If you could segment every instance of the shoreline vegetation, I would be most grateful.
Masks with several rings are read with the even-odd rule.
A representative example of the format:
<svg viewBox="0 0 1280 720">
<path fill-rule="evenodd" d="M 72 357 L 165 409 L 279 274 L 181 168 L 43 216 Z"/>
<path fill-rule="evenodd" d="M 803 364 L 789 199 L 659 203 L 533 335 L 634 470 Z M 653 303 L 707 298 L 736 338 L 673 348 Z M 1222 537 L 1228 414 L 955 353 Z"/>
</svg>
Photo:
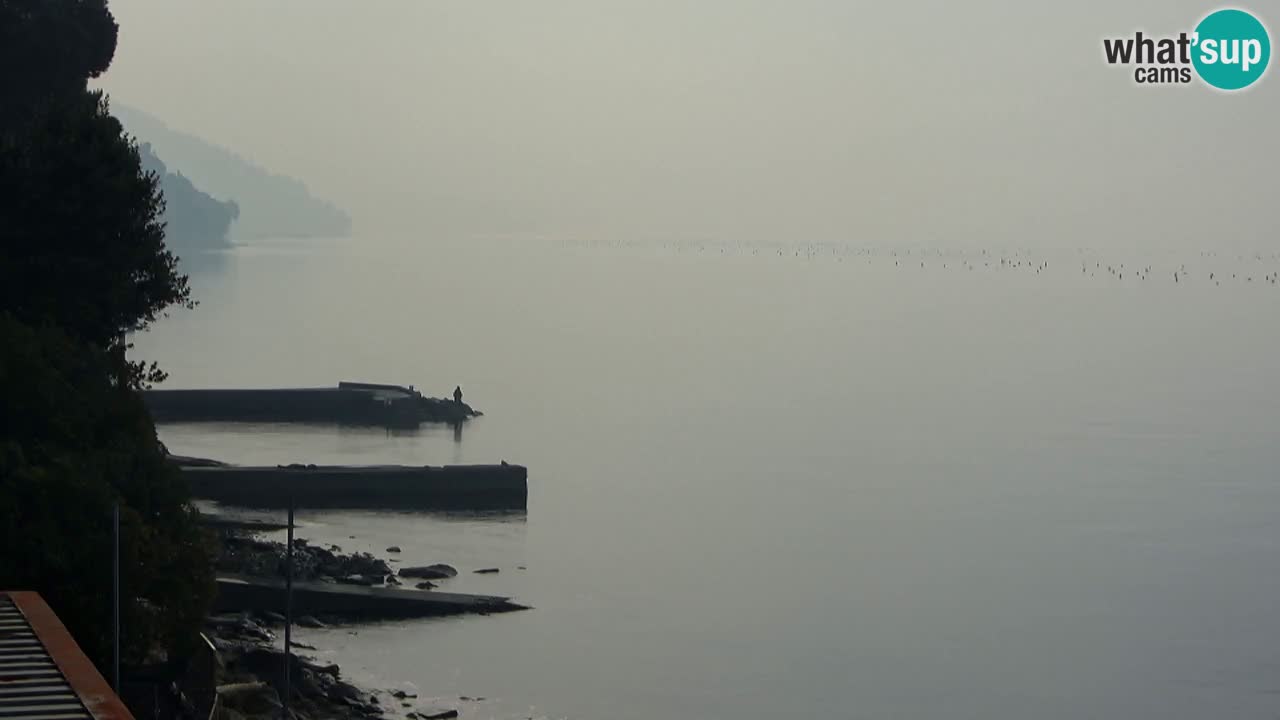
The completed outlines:
<svg viewBox="0 0 1280 720">
<path fill-rule="evenodd" d="M 237 213 L 227 232 L 226 243 L 252 242 L 264 238 L 314 238 L 349 237 L 354 223 L 349 213 L 334 203 L 317 195 L 301 180 L 261 167 L 230 149 L 170 126 L 163 120 L 141 109 L 117 102 L 112 111 L 128 133 L 152 148 L 156 156 L 203 194 L 224 202 L 234 202 Z"/>
<path fill-rule="evenodd" d="M 185 264 L 174 251 L 224 242 L 229 231 L 311 235 L 317 227 L 346 234 L 351 222 L 344 212 L 313 197 L 301 183 L 240 165 L 215 148 L 233 187 L 258 189 L 237 198 L 193 177 L 198 170 L 157 133 L 146 147 L 125 131 L 106 94 L 88 86 L 113 64 L 120 30 L 105 0 L 0 0 L 0 218 L 4 218 L 0 255 L 0 437 L 0 588 L 38 591 L 104 677 L 120 676 L 116 689 L 136 717 L 206 717 L 215 705 L 225 719 L 278 717 L 285 659 L 271 630 L 281 618 L 262 613 L 211 614 L 225 567 L 278 574 L 283 546 L 250 538 L 251 527 L 204 527 L 182 470 L 166 455 L 144 393 L 167 378 L 155 363 L 131 357 L 130 338 L 172 312 L 196 308 Z M 406 716 L 415 720 L 456 717 L 457 708 L 432 708 L 407 691 L 369 691 L 342 680 L 338 666 L 290 656 L 290 716 L 305 718 Z M 302 544 L 293 547 L 307 571 L 338 584 L 402 582 L 386 560 Z M 352 391 L 336 388 L 327 397 L 378 396 L 394 418 L 463 420 L 478 415 L 455 394 L 452 402 L 355 383 Z M 453 568 L 423 565 L 410 593 L 430 591 L 433 577 L 448 577 Z M 329 620 L 348 628 L 347 619 L 299 617 L 297 625 L 319 627 Z"/>
<path fill-rule="evenodd" d="M 165 201 L 163 217 L 166 224 L 166 245 L 186 256 L 193 251 L 227 248 L 231 246 L 229 233 L 240 213 L 238 205 L 232 200 L 219 200 L 200 190 L 183 174 L 170 168 L 158 157 L 150 144 L 145 142 L 138 147 L 143 169 L 159 178 Z"/>
<path fill-rule="evenodd" d="M 129 338 L 169 313 L 195 307 L 187 276 L 173 251 L 176 238 L 167 238 L 161 177 L 143 167 L 141 151 L 112 114 L 107 96 L 87 86 L 112 66 L 120 30 L 105 0 L 0 0 L 0 218 L 4 218 L 0 257 L 0 461 L 0 587 L 36 590 L 99 670 L 111 677 L 118 657 L 123 688 L 134 681 L 161 683 L 137 668 L 167 668 L 199 651 L 199 629 L 217 588 L 206 540 L 181 472 L 165 459 L 140 391 L 166 377 L 155 364 L 131 357 Z M 114 587 L 124 588 L 119 605 L 120 645 L 113 647 L 112 599 Z"/>
</svg>

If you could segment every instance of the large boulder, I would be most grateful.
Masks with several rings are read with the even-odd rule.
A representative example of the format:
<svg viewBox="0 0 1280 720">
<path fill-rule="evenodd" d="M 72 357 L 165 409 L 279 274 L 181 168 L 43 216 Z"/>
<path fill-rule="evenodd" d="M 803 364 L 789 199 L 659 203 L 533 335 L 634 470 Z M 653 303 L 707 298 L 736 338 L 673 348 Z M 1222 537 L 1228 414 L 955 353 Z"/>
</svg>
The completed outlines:
<svg viewBox="0 0 1280 720">
<path fill-rule="evenodd" d="M 356 553 L 349 556 L 332 556 L 321 563 L 320 568 L 321 573 L 338 577 L 352 575 L 375 576 L 384 576 L 392 572 L 386 562 L 367 553 Z"/>
<path fill-rule="evenodd" d="M 430 580 L 437 579 L 445 579 L 456 577 L 459 572 L 454 568 L 446 564 L 435 564 L 427 566 L 406 567 L 399 570 L 400 577 L 418 578 Z"/>
<path fill-rule="evenodd" d="M 272 686 L 264 682 L 247 682 L 217 686 L 216 691 L 222 705 L 247 717 L 261 717 L 265 718 L 276 717 L 283 707 L 278 694 Z"/>
</svg>

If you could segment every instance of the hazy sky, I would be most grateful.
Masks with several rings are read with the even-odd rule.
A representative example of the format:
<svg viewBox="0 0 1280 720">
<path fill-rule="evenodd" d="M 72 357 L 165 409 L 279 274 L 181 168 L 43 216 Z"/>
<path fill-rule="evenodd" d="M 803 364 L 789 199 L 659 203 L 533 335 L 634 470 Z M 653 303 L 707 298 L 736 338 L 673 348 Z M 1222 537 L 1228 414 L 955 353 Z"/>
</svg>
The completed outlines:
<svg viewBox="0 0 1280 720">
<path fill-rule="evenodd" d="M 1187 30 L 1216 5 L 1182 0 L 1110 2 L 759 0 L 334 1 L 330 0 L 175 2 L 112 0 L 122 30 L 116 60 L 102 84 L 117 99 L 157 115 L 170 125 L 234 149 L 270 169 L 294 175 L 353 213 L 359 235 L 530 233 L 595 237 L 692 237 L 946 244 L 1022 243 L 1260 247 L 1274 242 L 1280 211 L 1273 200 L 1280 87 L 1276 60 L 1259 86 L 1231 96 L 1199 86 L 1138 87 L 1129 71 L 1102 61 L 1102 37 Z M 1258 5 L 1274 36 L 1280 13 Z"/>
</svg>

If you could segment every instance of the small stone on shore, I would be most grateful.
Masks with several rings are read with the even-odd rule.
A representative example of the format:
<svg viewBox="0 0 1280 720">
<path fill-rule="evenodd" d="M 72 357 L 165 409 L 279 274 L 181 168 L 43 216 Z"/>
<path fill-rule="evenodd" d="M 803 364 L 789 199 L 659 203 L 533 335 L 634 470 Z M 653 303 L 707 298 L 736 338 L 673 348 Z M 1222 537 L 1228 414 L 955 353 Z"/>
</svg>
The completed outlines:
<svg viewBox="0 0 1280 720">
<path fill-rule="evenodd" d="M 418 696 L 416 692 L 409 692 L 401 689 L 397 689 L 392 692 L 392 696 L 398 699 L 417 698 Z"/>
</svg>

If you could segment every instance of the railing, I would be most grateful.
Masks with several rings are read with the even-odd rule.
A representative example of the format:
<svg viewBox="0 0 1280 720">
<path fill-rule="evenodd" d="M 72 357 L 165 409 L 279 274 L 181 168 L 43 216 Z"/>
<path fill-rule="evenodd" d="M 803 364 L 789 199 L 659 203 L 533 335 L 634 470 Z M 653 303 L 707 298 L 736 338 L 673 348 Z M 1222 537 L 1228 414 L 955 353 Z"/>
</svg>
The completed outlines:
<svg viewBox="0 0 1280 720">
<path fill-rule="evenodd" d="M 216 718 L 218 702 L 216 688 L 220 661 L 216 650 L 207 636 L 201 632 L 198 645 L 188 662 L 180 681 L 181 690 L 194 709 L 195 717 Z"/>
</svg>

